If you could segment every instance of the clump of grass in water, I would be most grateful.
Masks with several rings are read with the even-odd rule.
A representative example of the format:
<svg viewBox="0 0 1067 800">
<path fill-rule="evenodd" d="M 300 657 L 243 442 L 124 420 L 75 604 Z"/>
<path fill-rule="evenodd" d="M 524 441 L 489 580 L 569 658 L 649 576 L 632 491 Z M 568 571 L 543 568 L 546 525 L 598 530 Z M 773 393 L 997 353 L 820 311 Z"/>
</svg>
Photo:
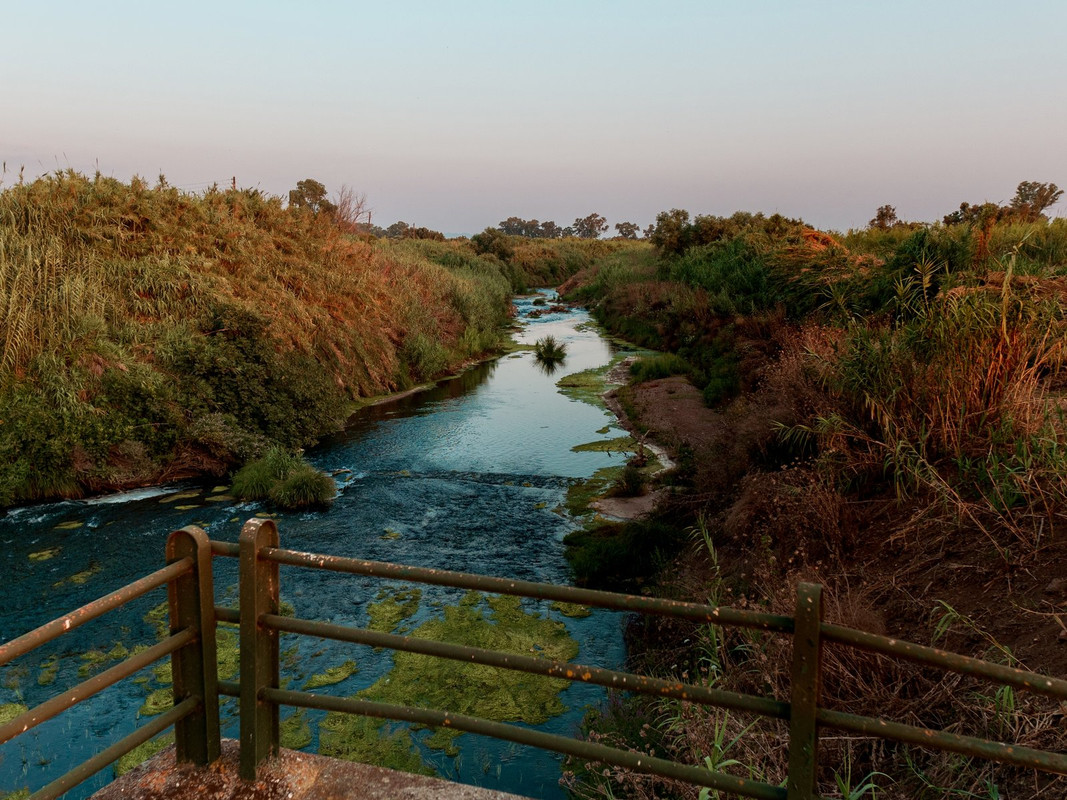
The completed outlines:
<svg viewBox="0 0 1067 800">
<path fill-rule="evenodd" d="M 535 344 L 534 350 L 537 360 L 547 364 L 552 364 L 560 362 L 564 360 L 566 356 L 566 345 L 562 342 L 558 341 L 554 336 L 549 335 L 538 340 Z"/>
<path fill-rule="evenodd" d="M 300 457 L 279 448 L 272 448 L 264 456 L 249 463 L 235 475 L 231 491 L 234 496 L 244 500 L 259 500 L 268 499 L 278 507 L 290 509 L 322 507 L 330 504 L 336 493 L 336 484 L 331 477 L 317 470 Z"/>
</svg>

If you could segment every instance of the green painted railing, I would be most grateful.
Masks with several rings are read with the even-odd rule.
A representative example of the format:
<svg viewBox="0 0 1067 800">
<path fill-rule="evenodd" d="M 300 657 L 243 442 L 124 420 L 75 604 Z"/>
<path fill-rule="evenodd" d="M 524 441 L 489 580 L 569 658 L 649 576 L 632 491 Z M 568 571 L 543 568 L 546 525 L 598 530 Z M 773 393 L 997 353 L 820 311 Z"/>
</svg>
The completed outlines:
<svg viewBox="0 0 1067 800">
<path fill-rule="evenodd" d="M 0 743 L 169 653 L 174 663 L 174 709 L 30 797 L 34 800 L 50 800 L 165 728 L 175 724 L 178 760 L 207 765 L 219 755 L 218 694 L 239 697 L 241 777 L 254 780 L 258 765 L 279 749 L 279 709 L 281 705 L 345 712 L 471 732 L 679 780 L 741 796 L 782 800 L 811 800 L 815 795 L 820 728 L 832 728 L 1052 773 L 1067 774 L 1067 755 L 821 708 L 820 703 L 822 650 L 828 644 L 851 647 L 991 681 L 1067 701 L 1067 681 L 822 622 L 821 586 L 800 583 L 794 616 L 788 616 L 281 549 L 275 522 L 257 519 L 245 523 L 239 543 L 209 542 L 203 531 L 190 527 L 170 535 L 167 568 L 0 647 L 0 666 L 73 627 L 165 583 L 170 587 L 171 636 L 160 644 L 24 714 L 0 729 Z M 483 591 L 685 619 L 718 625 L 750 628 L 794 637 L 789 702 L 623 672 L 283 616 L 279 614 L 280 565 Z M 588 742 L 449 712 L 280 689 L 279 638 L 283 632 L 410 652 L 683 700 L 787 721 L 789 730 L 788 779 L 783 787 Z M 216 680 L 214 631 L 217 620 L 240 625 L 240 682 Z M 239 606 L 235 609 L 214 606 L 210 555 L 239 558 Z"/>
</svg>

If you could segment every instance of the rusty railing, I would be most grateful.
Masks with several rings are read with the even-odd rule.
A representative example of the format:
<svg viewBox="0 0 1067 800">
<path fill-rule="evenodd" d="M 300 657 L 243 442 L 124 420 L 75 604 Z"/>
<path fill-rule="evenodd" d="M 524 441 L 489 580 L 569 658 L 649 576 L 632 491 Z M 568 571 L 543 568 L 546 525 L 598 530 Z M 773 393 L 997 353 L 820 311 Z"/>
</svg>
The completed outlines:
<svg viewBox="0 0 1067 800">
<path fill-rule="evenodd" d="M 32 794 L 29 800 L 53 800 L 164 730 L 174 725 L 178 761 L 205 765 L 219 758 L 220 749 L 215 626 L 210 542 L 202 530 L 191 526 L 170 534 L 166 547 L 167 566 L 0 646 L 0 667 L 40 647 L 62 635 L 157 588 L 167 585 L 171 634 L 164 640 L 26 711 L 0 727 L 1 745 L 159 660 L 168 656 L 172 659 L 174 707 Z"/>
<path fill-rule="evenodd" d="M 174 723 L 178 759 L 206 765 L 219 756 L 218 694 L 239 697 L 241 778 L 254 780 L 258 765 L 279 749 L 279 709 L 281 705 L 351 713 L 475 733 L 682 781 L 741 796 L 779 800 L 812 800 L 815 796 L 820 728 L 831 728 L 1058 774 L 1067 774 L 1067 755 L 827 709 L 820 706 L 821 660 L 825 645 L 847 646 L 987 680 L 1067 702 L 1067 681 L 822 622 L 821 586 L 799 583 L 794 616 L 789 616 L 281 549 L 276 525 L 272 520 L 253 519 L 245 523 L 238 543 L 209 541 L 201 529 L 189 527 L 170 535 L 164 569 L 0 647 L 0 665 L 125 602 L 165 583 L 169 586 L 171 637 L 0 727 L 0 743 L 169 653 L 173 661 L 175 705 L 169 712 L 31 796 L 31 800 L 49 800 Z M 285 616 L 280 613 L 280 566 L 325 570 L 678 618 L 702 623 L 747 628 L 794 637 L 789 702 L 592 666 L 556 661 Z M 508 724 L 437 710 L 281 689 L 278 640 L 283 632 L 415 653 L 719 707 L 786 721 L 789 735 L 788 780 L 780 786 Z M 214 632 L 217 620 L 240 625 L 240 681 L 217 681 Z M 239 558 L 239 608 L 214 607 L 210 555 Z"/>
</svg>

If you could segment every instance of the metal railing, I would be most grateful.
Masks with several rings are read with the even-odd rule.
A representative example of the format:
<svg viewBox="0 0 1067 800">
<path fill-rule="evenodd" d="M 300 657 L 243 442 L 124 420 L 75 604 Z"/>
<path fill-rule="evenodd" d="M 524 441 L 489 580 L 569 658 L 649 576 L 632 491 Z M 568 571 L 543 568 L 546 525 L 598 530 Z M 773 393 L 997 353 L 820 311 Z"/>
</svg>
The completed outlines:
<svg viewBox="0 0 1067 800">
<path fill-rule="evenodd" d="M 53 706 L 42 704 L 0 729 L 0 742 L 22 731 L 41 714 L 52 714 L 170 652 L 174 665 L 175 706 L 167 715 L 144 727 L 31 797 L 35 800 L 49 799 L 175 722 L 179 760 L 204 764 L 219 754 L 218 694 L 239 697 L 241 778 L 254 780 L 258 765 L 279 750 L 279 709 L 281 705 L 350 713 L 470 732 L 635 770 L 743 796 L 779 800 L 814 799 L 820 728 L 832 728 L 1057 774 L 1067 774 L 1067 755 L 828 709 L 820 705 L 822 649 L 828 644 L 851 647 L 1000 683 L 1067 702 L 1067 681 L 822 622 L 821 586 L 799 583 L 794 616 L 789 616 L 281 549 L 276 524 L 270 520 L 248 520 L 237 544 L 211 541 L 197 527 L 175 532 L 168 542 L 169 567 L 0 648 L 0 664 L 103 612 L 166 582 L 170 587 L 171 638 L 75 688 Z M 793 637 L 789 702 L 597 667 L 526 656 L 280 615 L 279 567 L 285 565 L 643 613 L 730 627 L 743 627 Z M 784 787 L 508 724 L 449 712 L 281 689 L 278 640 L 283 632 L 415 653 L 702 704 L 786 721 L 789 738 L 788 778 Z M 240 681 L 216 680 L 214 632 L 216 621 L 239 624 Z M 214 607 L 210 555 L 239 558 L 239 604 L 237 608 Z"/>
<path fill-rule="evenodd" d="M 206 765 L 217 759 L 220 753 L 218 698 L 216 679 L 216 645 L 210 541 L 202 530 L 191 526 L 170 534 L 166 547 L 167 566 L 0 646 L 0 667 L 42 646 L 66 633 L 160 587 L 167 586 L 171 633 L 164 640 L 26 711 L 0 727 L 0 745 L 8 741 L 167 656 L 172 659 L 174 707 L 31 795 L 29 800 L 53 800 L 166 729 L 174 725 L 178 761 Z"/>
</svg>

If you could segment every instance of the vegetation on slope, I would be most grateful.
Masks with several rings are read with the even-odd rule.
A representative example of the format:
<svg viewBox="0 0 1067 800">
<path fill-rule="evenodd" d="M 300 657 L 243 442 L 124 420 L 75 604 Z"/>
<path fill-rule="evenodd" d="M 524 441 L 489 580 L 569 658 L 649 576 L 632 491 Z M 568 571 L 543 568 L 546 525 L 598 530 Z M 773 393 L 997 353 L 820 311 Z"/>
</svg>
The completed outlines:
<svg viewBox="0 0 1067 800">
<path fill-rule="evenodd" d="M 799 579 L 823 582 L 830 621 L 941 646 L 998 662 L 1062 676 L 1063 624 L 1067 595 L 1061 576 L 1067 553 L 1061 522 L 1067 506 L 1067 436 L 1062 417 L 1064 349 L 1067 339 L 1067 219 L 1048 220 L 1024 200 L 929 226 L 900 223 L 882 209 L 868 229 L 830 237 L 797 221 L 746 214 L 690 221 L 686 212 L 664 212 L 651 236 L 657 250 L 631 250 L 600 261 L 569 284 L 570 297 L 586 301 L 609 330 L 673 356 L 636 362 L 619 402 L 662 436 L 694 425 L 674 426 L 663 414 L 683 375 L 704 393 L 709 423 L 705 439 L 669 440 L 684 466 L 675 479 L 691 491 L 667 512 L 675 523 L 687 513 L 695 543 L 664 570 L 657 594 L 792 613 L 792 587 Z M 1067 745 L 1055 702 L 836 648 L 824 661 L 826 701 L 840 709 L 1058 751 Z M 589 737 L 777 783 L 784 775 L 784 738 L 779 726 L 679 703 L 619 698 L 587 720 Z M 1064 780 L 893 744 L 838 737 L 823 744 L 820 792 L 846 795 L 872 783 L 896 796 L 1046 797 L 1064 794 Z M 712 683 L 721 688 L 787 697 L 788 641 L 714 627 L 647 621 L 630 629 L 631 658 L 655 674 Z M 572 762 L 567 784 L 575 797 L 697 797 L 695 788 Z M 633 524 L 582 532 L 583 576 L 604 583 L 634 576 L 605 569 L 657 541 Z"/>
</svg>

